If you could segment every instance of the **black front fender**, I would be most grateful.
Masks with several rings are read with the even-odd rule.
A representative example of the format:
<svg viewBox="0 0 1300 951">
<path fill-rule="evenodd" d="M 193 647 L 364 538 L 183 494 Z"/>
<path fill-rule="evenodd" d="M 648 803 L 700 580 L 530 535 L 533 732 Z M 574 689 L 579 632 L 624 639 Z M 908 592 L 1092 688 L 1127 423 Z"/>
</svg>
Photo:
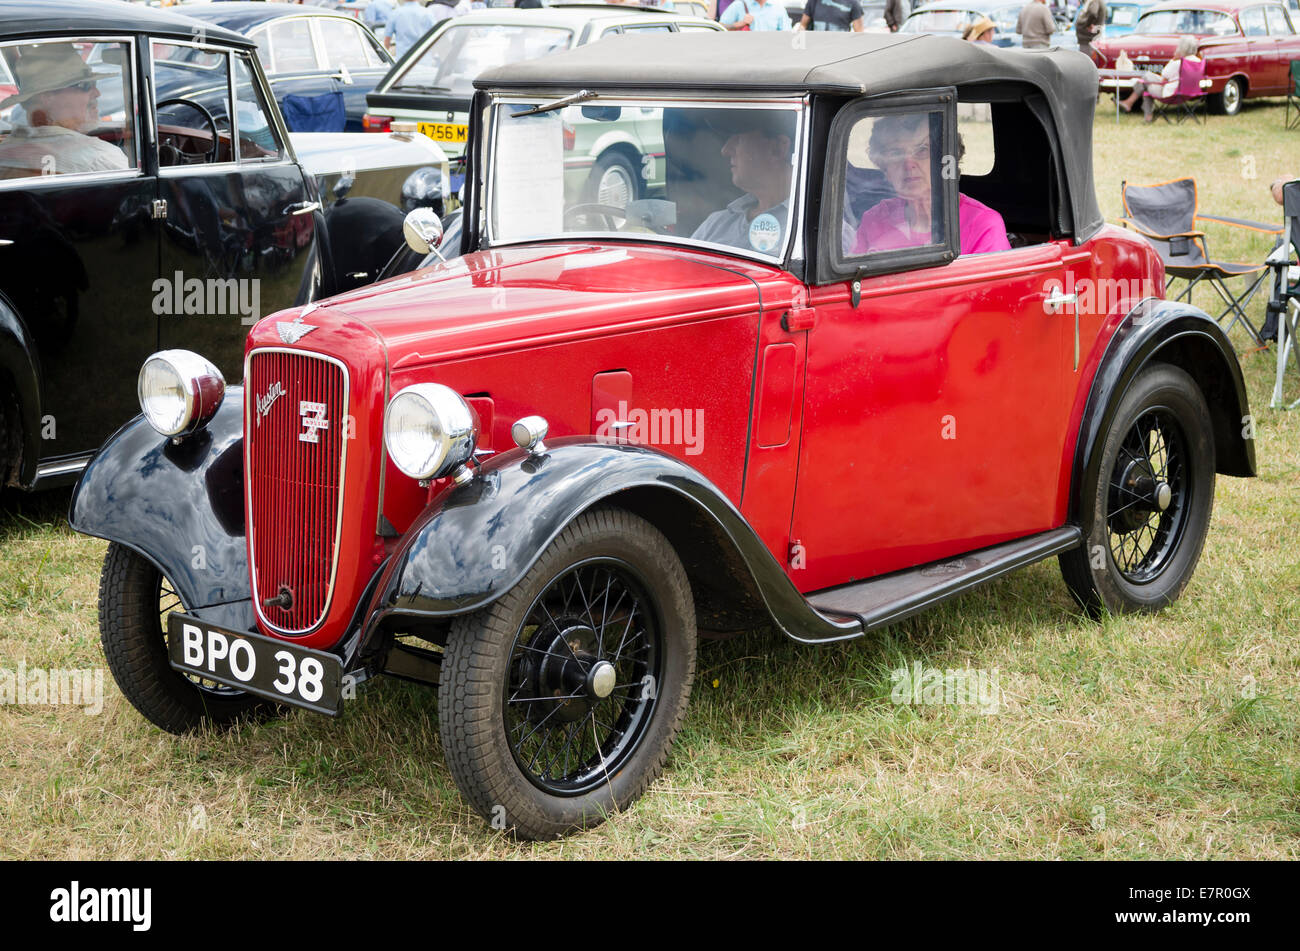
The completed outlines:
<svg viewBox="0 0 1300 951">
<path fill-rule="evenodd" d="M 1210 409 L 1216 453 L 1216 469 L 1219 474 L 1247 477 L 1256 475 L 1255 449 L 1247 393 L 1235 350 L 1219 325 L 1205 313 L 1185 303 L 1147 298 L 1125 317 L 1109 343 L 1095 375 L 1081 423 L 1072 472 L 1069 522 L 1088 525 L 1092 514 L 1080 511 L 1081 486 L 1092 484 L 1101 463 L 1101 438 L 1108 431 L 1123 395 L 1141 370 L 1152 362 L 1170 363 L 1187 371 L 1201 388 Z"/>
<path fill-rule="evenodd" d="M 834 639 L 860 631 L 858 622 L 828 617 L 811 608 L 734 505 L 705 476 L 671 456 L 641 446 L 590 443 L 587 437 L 568 437 L 550 442 L 545 453 L 533 456 L 515 449 L 490 459 L 472 481 L 452 488 L 436 498 L 406 533 L 401 548 L 389 559 L 367 612 L 366 630 L 370 635 L 389 617 L 436 619 L 468 613 L 487 606 L 519 583 L 545 549 L 574 518 L 597 503 L 636 499 L 633 509 L 644 510 L 646 494 L 662 494 L 670 504 L 662 510 L 691 515 L 718 536 L 744 572 L 777 628 L 798 639 Z"/>
<path fill-rule="evenodd" d="M 224 610 L 202 611 L 205 619 L 239 629 L 251 628 L 252 618 L 243 503 L 242 386 L 228 387 L 224 402 L 207 427 L 177 444 L 157 432 L 138 416 L 114 434 L 86 468 L 74 492 L 68 520 L 73 530 L 125 545 L 149 560 L 169 579 L 189 611 L 226 606 Z"/>
</svg>

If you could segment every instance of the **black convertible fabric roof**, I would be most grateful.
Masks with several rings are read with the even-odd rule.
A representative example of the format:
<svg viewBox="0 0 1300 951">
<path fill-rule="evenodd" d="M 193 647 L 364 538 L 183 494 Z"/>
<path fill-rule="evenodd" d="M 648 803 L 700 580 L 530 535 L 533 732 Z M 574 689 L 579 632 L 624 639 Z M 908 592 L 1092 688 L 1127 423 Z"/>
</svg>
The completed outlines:
<svg viewBox="0 0 1300 951">
<path fill-rule="evenodd" d="M 1076 241 L 1085 240 L 1103 224 L 1092 183 L 1091 140 L 1097 90 L 1097 69 L 1087 56 L 1076 51 L 1005 49 L 944 36 L 813 32 L 748 32 L 621 35 L 572 50 L 487 70 L 475 80 L 476 87 L 549 90 L 566 93 L 585 87 L 596 89 L 664 89 L 777 95 L 804 92 L 867 96 L 952 85 L 1026 83 L 1041 91 L 1054 120 L 1070 190 Z"/>
</svg>

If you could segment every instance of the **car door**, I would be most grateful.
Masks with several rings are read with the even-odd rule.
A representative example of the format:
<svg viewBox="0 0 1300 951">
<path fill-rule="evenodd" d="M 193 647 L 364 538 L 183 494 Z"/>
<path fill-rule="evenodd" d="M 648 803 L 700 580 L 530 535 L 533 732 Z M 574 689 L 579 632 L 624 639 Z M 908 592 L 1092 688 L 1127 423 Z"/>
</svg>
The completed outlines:
<svg viewBox="0 0 1300 951">
<path fill-rule="evenodd" d="M 1289 85 L 1290 61 L 1300 59 L 1300 41 L 1295 34 L 1293 24 L 1285 9 L 1279 5 L 1271 5 L 1265 8 L 1265 12 L 1276 63 L 1274 91 L 1280 95 L 1285 93 Z"/>
<path fill-rule="evenodd" d="M 242 378 L 242 348 L 248 327 L 263 315 L 310 298 L 314 285 L 315 194 L 291 152 L 251 55 L 217 48 L 201 48 L 215 60 L 213 69 L 222 90 L 208 105 L 222 127 L 214 156 L 208 156 L 207 130 L 188 127 L 205 124 L 195 111 L 180 103 L 156 110 L 159 158 L 158 197 L 164 204 L 165 218 L 160 254 L 161 279 L 167 295 L 161 299 L 160 345 L 165 348 L 182 347 L 210 356 L 230 381 Z M 169 46 L 196 46 L 167 40 L 153 44 L 156 55 L 167 55 Z M 236 103 L 231 122 L 230 98 L 233 85 Z"/>
<path fill-rule="evenodd" d="M 134 38 L 124 35 L 79 39 L 62 36 L 1 43 L 0 50 L 21 97 L 25 57 L 60 60 L 58 69 L 80 85 L 31 95 L 0 108 L 0 288 L 35 343 L 42 380 L 41 476 L 52 475 L 51 466 L 77 467 L 76 459 L 97 449 L 116 428 L 136 413 L 135 378 L 142 361 L 157 348 L 157 316 L 150 307 L 157 266 L 157 229 L 152 214 L 157 182 L 141 161 L 138 97 L 140 61 Z"/>
<path fill-rule="evenodd" d="M 1264 6 L 1256 6 L 1242 10 L 1240 14 L 1240 26 L 1244 35 L 1243 47 L 1248 58 L 1249 93 L 1256 95 L 1272 91 L 1277 84 L 1277 45 L 1268 35 Z"/>
<path fill-rule="evenodd" d="M 344 17 L 312 17 L 318 56 L 343 94 L 346 117 L 346 132 L 364 132 L 362 120 L 367 108 L 366 96 L 387 73 L 393 61 L 362 24 Z"/>
<path fill-rule="evenodd" d="M 342 94 L 343 89 L 341 81 L 330 73 L 318 51 L 312 21 L 316 18 L 304 16 L 289 16 L 276 19 L 252 31 L 250 35 L 258 43 L 258 52 L 276 101 L 291 131 L 343 131 L 342 127 L 325 128 L 305 124 L 304 111 L 291 102 L 286 103 L 286 97 L 292 96 L 315 102 L 321 97 Z"/>
<path fill-rule="evenodd" d="M 962 241 L 1007 244 L 1003 220 L 978 238 L 957 226 L 958 186 L 942 156 L 957 154 L 952 104 L 936 95 L 910 95 L 882 104 L 866 102 L 842 109 L 831 134 L 823 216 L 819 272 L 846 278 L 812 288 L 807 309 L 800 314 L 807 340 L 802 443 L 791 536 L 800 543 L 803 569 L 792 574 L 802 591 L 813 590 L 944 558 L 1055 527 L 1065 426 L 1065 344 L 1071 317 L 1063 287 L 1062 248 L 1057 242 L 951 257 Z"/>
</svg>

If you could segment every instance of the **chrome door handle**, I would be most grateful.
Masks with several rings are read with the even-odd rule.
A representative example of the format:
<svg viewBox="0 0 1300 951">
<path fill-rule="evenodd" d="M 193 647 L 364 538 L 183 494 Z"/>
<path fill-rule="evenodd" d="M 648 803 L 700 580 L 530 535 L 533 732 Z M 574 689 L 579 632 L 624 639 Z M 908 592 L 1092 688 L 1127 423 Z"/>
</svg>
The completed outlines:
<svg viewBox="0 0 1300 951">
<path fill-rule="evenodd" d="M 304 201 L 292 204 L 285 209 L 285 213 L 292 215 L 300 215 L 309 213 L 320 210 L 322 207 L 319 201 Z"/>
<path fill-rule="evenodd" d="M 1064 294 L 1059 291 L 1055 291 L 1044 300 L 1043 304 L 1044 308 L 1047 313 L 1056 313 L 1060 311 L 1061 307 L 1067 304 L 1077 304 L 1077 294 Z"/>
</svg>

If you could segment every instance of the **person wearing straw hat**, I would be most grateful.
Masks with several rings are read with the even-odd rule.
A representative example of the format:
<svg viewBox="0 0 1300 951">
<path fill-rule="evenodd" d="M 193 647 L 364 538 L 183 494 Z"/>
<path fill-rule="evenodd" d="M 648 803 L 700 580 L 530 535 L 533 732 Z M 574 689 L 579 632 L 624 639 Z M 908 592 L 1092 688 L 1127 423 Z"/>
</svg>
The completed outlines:
<svg viewBox="0 0 1300 951">
<path fill-rule="evenodd" d="M 126 169 L 129 163 L 122 150 L 86 132 L 99 127 L 98 101 L 101 96 L 96 84 L 99 79 L 117 75 L 114 70 L 94 70 L 85 63 L 71 44 L 55 43 L 22 47 L 21 59 L 11 63 L 18 92 L 0 102 L 0 110 L 22 104 L 26 123 L 18 126 L 0 142 L 0 178 L 7 173 L 59 174 Z"/>
<path fill-rule="evenodd" d="M 989 16 L 982 16 L 977 20 L 965 26 L 962 32 L 962 39 L 971 42 L 993 43 L 996 24 Z"/>
</svg>

